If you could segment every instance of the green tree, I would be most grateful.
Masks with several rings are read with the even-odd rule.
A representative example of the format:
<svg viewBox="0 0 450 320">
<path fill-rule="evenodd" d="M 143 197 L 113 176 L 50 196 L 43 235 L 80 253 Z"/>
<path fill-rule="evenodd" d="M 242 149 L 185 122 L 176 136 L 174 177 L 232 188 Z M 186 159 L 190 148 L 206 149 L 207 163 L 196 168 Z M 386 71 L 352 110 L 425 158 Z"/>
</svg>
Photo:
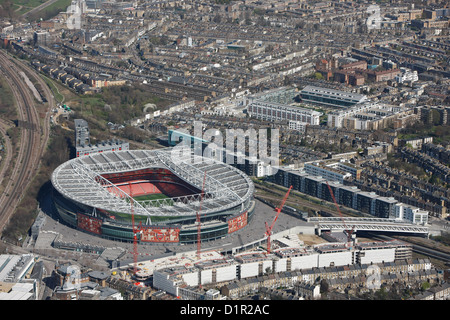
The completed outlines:
<svg viewBox="0 0 450 320">
<path fill-rule="evenodd" d="M 5 0 L 0 2 L 0 17 L 3 18 L 7 18 L 11 19 L 15 17 L 16 15 L 16 14 L 14 10 L 14 5 L 12 1 L 10 0 Z"/>
<path fill-rule="evenodd" d="M 329 290 L 329 285 L 327 281 L 325 280 L 327 279 L 322 279 L 320 283 L 320 293 L 327 293 Z"/>
<path fill-rule="evenodd" d="M 317 80 L 323 80 L 323 75 L 321 73 L 317 72 L 314 73 L 314 78 Z"/>
<path fill-rule="evenodd" d="M 436 126 L 439 125 L 440 125 L 441 121 L 441 115 L 439 111 L 435 109 L 433 109 L 431 110 L 432 118 L 432 124 Z"/>
<path fill-rule="evenodd" d="M 426 281 L 422 283 L 421 286 L 421 290 L 424 291 L 428 290 L 431 286 L 429 282 Z"/>
<path fill-rule="evenodd" d="M 388 295 L 387 291 L 386 291 L 385 287 L 384 287 L 380 288 L 380 289 L 376 291 L 374 296 L 376 300 L 386 300 Z"/>
</svg>

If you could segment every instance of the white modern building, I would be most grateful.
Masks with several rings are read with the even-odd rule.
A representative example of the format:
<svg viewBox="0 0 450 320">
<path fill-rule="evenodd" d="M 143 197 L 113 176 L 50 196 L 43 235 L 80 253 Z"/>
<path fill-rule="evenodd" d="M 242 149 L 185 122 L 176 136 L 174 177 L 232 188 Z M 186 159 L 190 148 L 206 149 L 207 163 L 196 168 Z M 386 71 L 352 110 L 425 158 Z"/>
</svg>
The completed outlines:
<svg viewBox="0 0 450 320">
<path fill-rule="evenodd" d="M 154 287 L 164 291 L 175 296 L 179 296 L 178 290 L 181 285 L 185 284 L 182 274 L 187 270 L 180 267 L 165 268 L 167 269 L 155 270 L 153 273 L 153 285 Z"/>
<path fill-rule="evenodd" d="M 317 267 L 319 253 L 311 248 L 303 248 L 305 247 L 297 248 L 288 247 L 276 250 L 274 253 L 277 257 L 276 261 L 278 269 L 274 270 L 277 272 L 282 272 L 290 270 L 297 270 L 313 268 Z M 290 267 L 288 270 L 288 265 Z"/>
<path fill-rule="evenodd" d="M 405 220 L 415 224 L 420 224 L 424 225 L 428 224 L 428 211 L 420 210 L 422 209 L 406 204 L 402 203 L 398 203 L 394 205 L 395 217 L 396 219 L 401 220 Z"/>
<path fill-rule="evenodd" d="M 278 168 L 274 168 L 272 165 L 264 163 L 263 161 L 258 161 L 257 164 L 257 173 L 256 177 L 264 177 L 272 175 L 277 169 Z"/>
<path fill-rule="evenodd" d="M 328 127 L 337 128 L 346 128 L 356 130 L 376 130 L 384 128 L 394 121 L 394 120 L 407 114 L 412 114 L 412 108 L 405 108 L 403 109 L 396 106 L 388 105 L 380 103 L 365 102 L 346 109 L 339 110 L 335 110 L 329 113 L 327 123 Z"/>
<path fill-rule="evenodd" d="M 412 71 L 411 69 L 405 68 L 400 68 L 401 73 L 399 74 L 395 77 L 395 81 L 399 83 L 407 83 L 405 82 L 411 83 L 415 82 L 419 80 L 418 73 L 416 70 Z"/>
<path fill-rule="evenodd" d="M 320 117 L 322 113 L 314 110 L 283 104 L 272 102 L 265 101 L 261 100 L 255 100 L 251 99 L 247 109 L 248 114 L 252 117 L 262 120 L 267 121 L 294 121 L 299 122 L 305 125 L 320 125 Z"/>
<path fill-rule="evenodd" d="M 360 264 L 381 263 L 390 261 L 394 261 L 395 259 L 396 248 L 391 246 L 385 245 L 378 245 L 375 243 L 372 242 L 368 243 L 362 243 L 357 246 L 359 250 L 356 258 L 358 263 Z"/>
<path fill-rule="evenodd" d="M 314 248 L 319 252 L 318 258 L 317 267 L 329 267 L 342 266 L 347 265 L 354 264 L 353 254 L 351 248 L 347 247 L 344 243 L 328 243 L 323 245 L 318 245 Z"/>
<path fill-rule="evenodd" d="M 346 109 L 340 110 L 336 110 L 329 113 L 328 112 L 328 116 L 327 125 L 330 127 L 340 128 L 344 126 L 344 122 L 343 124 L 345 118 L 351 117 L 359 113 L 364 112 L 374 107 L 376 105 L 372 103 L 361 103 L 363 104 L 358 104 Z"/>
<path fill-rule="evenodd" d="M 4 254 L 0 256 L 0 282 L 19 282 L 24 279 L 26 274 L 31 270 L 35 263 L 35 256 L 31 254 L 15 255 Z"/>
<path fill-rule="evenodd" d="M 178 260 L 173 266 L 166 264 L 163 269 L 154 269 L 153 274 L 153 283 L 155 288 L 182 298 L 190 292 L 184 290 L 190 287 L 218 283 L 225 283 L 257 278 L 268 274 L 299 271 L 303 274 L 293 282 L 300 281 L 313 282 L 316 274 L 307 271 L 312 269 L 347 266 L 357 264 L 385 263 L 394 261 L 411 255 L 411 247 L 400 241 L 395 241 L 355 243 L 333 242 L 318 244 L 312 246 L 284 247 L 274 249 L 272 253 L 267 253 L 263 251 L 253 251 L 217 258 L 219 252 L 211 253 L 211 259 L 203 258 L 196 262 L 186 256 L 184 260 L 187 264 L 181 265 Z"/>
<path fill-rule="evenodd" d="M 304 168 L 306 173 L 310 175 L 323 177 L 327 181 L 336 181 L 342 184 L 346 178 L 351 178 L 352 174 L 344 171 L 337 168 L 332 165 L 323 165 L 319 163 L 305 163 Z"/>
<path fill-rule="evenodd" d="M 346 109 L 331 111 L 328 115 L 327 125 L 330 127 L 339 128 L 345 127 L 360 130 L 364 130 L 369 128 L 371 122 L 380 121 L 390 116 L 402 114 L 403 111 L 393 106 L 366 101 L 366 102 L 358 104 Z"/>
<path fill-rule="evenodd" d="M 289 123 L 289 129 L 292 130 L 303 132 L 305 132 L 307 124 L 304 123 L 300 121 L 296 121 L 290 120 Z"/>
<path fill-rule="evenodd" d="M 27 279 L 27 275 L 31 272 L 35 264 L 35 256 L 31 254 L 14 255 L 8 254 L 2 254 L 0 257 L 0 300 L 36 300 L 38 295 L 38 287 L 35 280 L 31 279 Z"/>
</svg>

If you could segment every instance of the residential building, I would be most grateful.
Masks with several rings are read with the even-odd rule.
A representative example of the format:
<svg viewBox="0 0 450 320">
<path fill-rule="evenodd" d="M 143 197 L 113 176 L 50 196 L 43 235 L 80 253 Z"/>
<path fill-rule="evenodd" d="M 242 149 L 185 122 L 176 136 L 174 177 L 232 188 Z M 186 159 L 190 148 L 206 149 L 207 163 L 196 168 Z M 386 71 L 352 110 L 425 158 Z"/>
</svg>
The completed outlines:
<svg viewBox="0 0 450 320">
<path fill-rule="evenodd" d="M 319 163 L 313 163 L 305 163 L 304 168 L 306 173 L 310 175 L 323 177 L 326 181 L 336 181 L 342 184 L 346 178 L 352 177 L 352 174 L 338 169 L 330 165 L 323 165 Z"/>
<path fill-rule="evenodd" d="M 403 203 L 398 203 L 394 205 L 395 218 L 401 220 L 405 220 L 415 224 L 424 224 L 424 225 L 428 223 L 428 211 L 425 211 L 413 206 L 408 205 Z"/>
<path fill-rule="evenodd" d="M 88 124 L 85 120 L 81 119 L 74 119 L 75 127 L 75 139 L 76 157 L 86 156 L 92 154 L 104 152 L 109 151 L 114 151 L 129 150 L 129 143 L 124 141 L 115 139 L 116 140 L 103 141 L 94 145 L 90 144 L 90 136 Z"/>
<path fill-rule="evenodd" d="M 415 70 L 413 71 L 409 69 L 405 68 L 400 68 L 401 73 L 399 74 L 395 77 L 395 81 L 399 83 L 407 83 L 411 84 L 419 80 L 418 76 L 418 72 Z"/>
<path fill-rule="evenodd" d="M 301 132 L 305 132 L 307 124 L 304 124 L 306 123 L 300 121 L 296 121 L 290 120 L 289 123 L 289 129 Z"/>
<path fill-rule="evenodd" d="M 377 217 L 386 218 L 395 218 L 395 205 L 399 202 L 393 198 L 380 197 L 375 199 L 375 214 Z"/>
<path fill-rule="evenodd" d="M 294 286 L 294 290 L 298 293 L 297 294 L 307 300 L 317 299 L 321 297 L 320 290 L 320 285 L 316 284 L 312 284 L 303 282 L 299 282 Z"/>
<path fill-rule="evenodd" d="M 376 215 L 376 213 L 375 208 L 376 210 L 375 202 L 376 200 L 379 196 L 374 193 L 365 192 L 361 192 L 357 194 L 356 199 L 356 207 L 355 209 L 364 213 L 370 214 L 374 216 Z"/>
</svg>

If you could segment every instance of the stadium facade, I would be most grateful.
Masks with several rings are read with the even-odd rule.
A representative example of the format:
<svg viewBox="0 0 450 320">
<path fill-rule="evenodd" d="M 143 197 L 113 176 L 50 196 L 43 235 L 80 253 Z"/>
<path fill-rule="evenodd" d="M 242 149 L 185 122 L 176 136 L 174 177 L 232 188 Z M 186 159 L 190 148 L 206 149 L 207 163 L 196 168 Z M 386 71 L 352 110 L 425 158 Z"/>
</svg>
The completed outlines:
<svg viewBox="0 0 450 320">
<path fill-rule="evenodd" d="M 360 104 L 368 100 L 367 96 L 361 94 L 353 93 L 337 90 L 313 86 L 307 86 L 300 91 L 300 96 L 303 102 L 307 102 L 337 108 L 347 108 L 355 105 Z"/>
<path fill-rule="evenodd" d="M 134 236 L 132 217 L 134 215 L 134 225 L 138 232 L 138 241 L 142 243 L 195 243 L 197 239 L 197 211 L 201 218 L 201 241 L 212 240 L 224 237 L 245 227 L 252 219 L 255 205 L 253 197 L 254 186 L 249 177 L 239 170 L 227 164 L 195 155 L 191 149 L 166 148 L 157 150 L 132 150 L 104 152 L 75 158 L 60 165 L 52 174 L 53 196 L 54 208 L 62 221 L 75 228 L 105 238 L 121 241 L 133 241 Z"/>
<path fill-rule="evenodd" d="M 282 88 L 270 90 L 252 95 L 248 97 L 247 106 L 247 112 L 252 117 L 266 121 L 294 121 L 296 126 L 319 125 L 322 113 L 311 109 L 294 106 L 291 104 L 295 102 L 295 98 L 298 94 L 297 88 L 282 87 Z"/>
</svg>

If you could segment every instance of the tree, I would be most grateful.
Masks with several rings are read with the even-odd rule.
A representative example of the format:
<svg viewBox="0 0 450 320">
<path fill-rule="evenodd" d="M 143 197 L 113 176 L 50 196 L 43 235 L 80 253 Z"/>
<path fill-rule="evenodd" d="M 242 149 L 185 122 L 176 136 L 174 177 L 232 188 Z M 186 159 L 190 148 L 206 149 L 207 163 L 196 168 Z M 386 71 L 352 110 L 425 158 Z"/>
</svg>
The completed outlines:
<svg viewBox="0 0 450 320">
<path fill-rule="evenodd" d="M 8 0 L 5 0 L 4 2 L 3 0 L 0 6 L 0 17 L 4 18 L 8 18 L 11 19 L 15 17 L 16 13 L 15 13 L 13 5 L 14 5 L 12 1 Z"/>
<path fill-rule="evenodd" d="M 265 27 L 263 26 L 268 26 L 270 23 L 264 19 L 264 16 L 259 16 L 259 19 L 258 17 L 256 24 L 257 22 L 257 25 L 261 26 Z"/>
<path fill-rule="evenodd" d="M 307 24 L 303 21 L 299 21 L 301 22 L 296 23 L 295 28 L 298 29 L 303 29 L 305 26 Z"/>
<path fill-rule="evenodd" d="M 221 23 L 221 15 L 219 14 L 215 14 L 217 15 L 213 18 L 213 22 L 218 24 Z"/>
<path fill-rule="evenodd" d="M 323 80 L 323 76 L 320 72 L 316 72 L 315 74 L 314 72 L 314 78 L 317 80 Z"/>
<path fill-rule="evenodd" d="M 436 184 L 438 185 L 442 183 L 441 179 L 437 176 L 434 174 L 433 173 L 428 182 L 432 184 Z"/>
<path fill-rule="evenodd" d="M 265 49 L 265 53 L 269 53 L 273 51 L 274 49 L 273 45 L 270 44 L 266 46 Z"/>
<path fill-rule="evenodd" d="M 375 299 L 380 300 L 386 300 L 387 298 L 388 293 L 387 292 L 385 288 L 386 287 L 381 287 L 380 289 L 375 292 Z"/>
<path fill-rule="evenodd" d="M 322 279 L 320 283 L 320 293 L 327 293 L 329 290 L 329 285 L 327 281 L 325 280 L 327 279 Z"/>
<path fill-rule="evenodd" d="M 425 281 L 426 282 L 423 282 L 421 286 L 421 290 L 424 291 L 428 290 L 431 286 L 429 282 Z"/>
<path fill-rule="evenodd" d="M 441 115 L 439 111 L 435 109 L 433 109 L 431 110 L 432 116 L 432 124 L 436 126 L 440 124 L 441 122 Z"/>
</svg>

